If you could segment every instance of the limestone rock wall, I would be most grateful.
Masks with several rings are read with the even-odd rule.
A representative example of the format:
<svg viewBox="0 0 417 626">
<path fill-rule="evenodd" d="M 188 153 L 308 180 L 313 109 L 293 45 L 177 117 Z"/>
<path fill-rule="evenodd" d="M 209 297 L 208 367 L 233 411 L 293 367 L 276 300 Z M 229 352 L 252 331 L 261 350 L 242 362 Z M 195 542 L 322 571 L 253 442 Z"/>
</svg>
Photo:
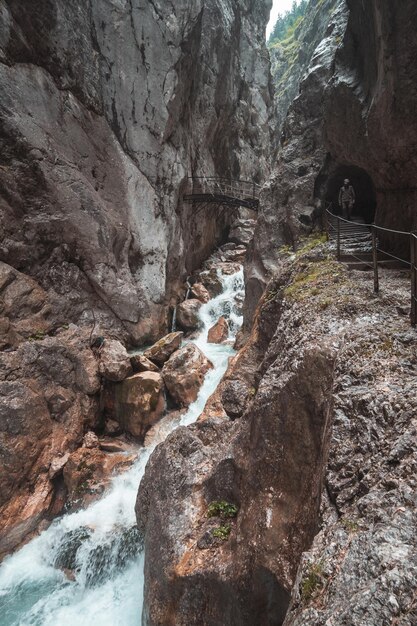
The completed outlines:
<svg viewBox="0 0 417 626">
<path fill-rule="evenodd" d="M 319 3 L 312 2 L 308 4 L 304 18 L 296 28 L 288 43 L 284 45 L 280 43 L 269 46 L 271 61 L 271 72 L 275 88 L 275 98 L 277 127 L 278 133 L 280 133 L 290 106 L 299 92 L 300 83 L 306 70 L 310 64 L 313 54 L 317 46 L 323 39 L 329 22 L 329 18 L 338 0 L 325 0 Z"/>
<path fill-rule="evenodd" d="M 258 306 L 250 339 L 230 365 L 225 378 L 196 425 L 178 429 L 152 454 L 139 490 L 136 510 L 139 527 L 145 536 L 145 616 L 149 624 L 261 626 L 318 626 L 328 622 L 340 626 L 397 622 L 403 626 L 411 626 L 416 621 L 415 590 L 417 559 L 415 524 L 416 453 L 414 444 L 416 403 L 414 391 L 417 362 L 414 333 L 404 312 L 409 302 L 409 281 L 399 273 L 384 273 L 384 290 L 378 298 L 372 296 L 372 282 L 364 271 L 352 276 L 344 266 L 330 259 L 327 243 L 303 252 L 294 260 L 288 254 L 281 269 L 276 272 Z M 210 517 L 210 505 L 220 500 L 236 506 L 238 511 L 232 518 Z M 240 407 L 231 399 L 245 398 Z"/>
<path fill-rule="evenodd" d="M 416 229 L 417 213 L 415 209 L 416 169 L 415 165 L 417 121 L 414 104 L 417 87 L 417 74 L 412 59 L 416 57 L 414 32 L 417 22 L 417 7 L 411 0 L 399 3 L 373 1 L 364 3 L 342 0 L 336 4 L 323 39 L 314 52 L 309 68 L 300 84 L 300 93 L 291 104 L 284 124 L 277 164 L 271 177 L 264 189 L 261 204 L 262 208 L 247 266 L 246 330 L 249 328 L 255 305 L 271 272 L 279 264 L 280 247 L 287 245 L 294 246 L 301 235 L 309 233 L 314 225 L 320 222 L 324 201 L 331 199 L 330 187 L 339 188 L 345 176 L 369 179 L 369 189 L 362 189 L 358 181 L 358 195 L 366 206 L 370 194 L 373 207 L 363 206 L 363 217 L 386 227 L 407 231 Z M 389 238 L 383 241 L 388 248 L 407 257 L 409 245 L 407 239 Z"/>
<path fill-rule="evenodd" d="M 223 235 L 231 217 L 210 210 L 195 217 L 190 207 L 180 201 L 189 175 L 222 175 L 262 180 L 268 170 L 271 89 L 264 31 L 271 0 L 200 0 L 173 2 L 138 0 L 42 0 L 36 3 L 0 0 L 0 38 L 1 162 L 0 166 L 1 260 L 36 279 L 54 300 L 53 315 L 60 321 L 93 324 L 92 309 L 101 325 L 138 341 L 157 334 L 166 322 L 166 306 L 184 274 L 195 268 Z"/>
<path fill-rule="evenodd" d="M 131 344 L 143 343 L 166 330 L 168 309 L 188 273 L 192 272 L 222 238 L 235 216 L 210 209 L 197 215 L 182 199 L 189 176 L 216 175 L 247 178 L 261 182 L 268 170 L 270 130 L 268 126 L 272 100 L 268 58 L 264 36 L 271 0 L 42 0 L 36 1 L 0 0 L 0 373 L 1 395 L 0 420 L 0 481 L 1 555 L 15 548 L 29 534 L 61 511 L 65 501 L 61 474 L 51 476 L 48 470 L 80 446 L 86 431 L 101 428 L 100 390 L 104 371 L 98 369 L 99 350 L 92 351 L 89 344 L 101 345 L 112 337 Z"/>
</svg>

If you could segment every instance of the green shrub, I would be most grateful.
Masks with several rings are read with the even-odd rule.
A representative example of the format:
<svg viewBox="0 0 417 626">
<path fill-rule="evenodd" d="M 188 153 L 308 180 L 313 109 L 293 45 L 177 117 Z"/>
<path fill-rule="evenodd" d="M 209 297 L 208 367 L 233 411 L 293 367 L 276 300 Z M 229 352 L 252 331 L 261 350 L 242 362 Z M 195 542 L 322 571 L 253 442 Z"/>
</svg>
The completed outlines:
<svg viewBox="0 0 417 626">
<path fill-rule="evenodd" d="M 211 533 L 213 536 L 222 540 L 227 540 L 230 534 L 231 530 L 231 526 L 232 525 L 228 524 L 227 525 L 223 525 L 212 529 Z"/>
<path fill-rule="evenodd" d="M 232 518 L 236 517 L 238 510 L 237 506 L 224 500 L 218 501 L 213 501 L 208 505 L 207 515 L 209 518 L 214 517 L 219 517 L 223 519 Z"/>
</svg>

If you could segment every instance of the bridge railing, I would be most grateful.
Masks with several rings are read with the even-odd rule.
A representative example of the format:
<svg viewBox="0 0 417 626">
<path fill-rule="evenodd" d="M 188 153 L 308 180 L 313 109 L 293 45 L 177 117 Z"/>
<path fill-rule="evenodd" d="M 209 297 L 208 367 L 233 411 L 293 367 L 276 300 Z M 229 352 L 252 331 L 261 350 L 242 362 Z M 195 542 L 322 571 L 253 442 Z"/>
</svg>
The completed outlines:
<svg viewBox="0 0 417 626">
<path fill-rule="evenodd" d="M 325 228 L 329 239 L 333 235 L 336 239 L 336 249 L 337 259 L 341 261 L 342 245 L 342 230 L 341 225 L 346 224 L 354 228 L 368 226 L 372 240 L 372 265 L 361 259 L 349 251 L 348 255 L 354 257 L 359 261 L 373 269 L 374 281 L 374 292 L 379 293 L 379 265 L 382 263 L 393 262 L 400 263 L 411 269 L 411 312 L 410 316 L 413 327 L 417 324 L 417 233 L 386 228 L 373 224 L 365 225 L 361 223 L 348 220 L 340 216 L 336 215 L 331 211 L 332 206 L 331 203 L 326 205 L 324 213 Z M 382 248 L 380 242 L 380 233 L 398 236 L 408 243 L 410 251 L 410 261 L 393 254 Z M 380 260 L 380 255 L 384 256 L 384 260 Z"/>
<path fill-rule="evenodd" d="M 237 180 L 219 177 L 202 177 L 190 177 L 188 180 L 187 199 L 192 199 L 192 196 L 210 195 L 215 196 L 221 196 L 235 200 L 252 201 L 255 206 L 259 201 L 261 186 L 252 181 L 242 180 Z"/>
</svg>

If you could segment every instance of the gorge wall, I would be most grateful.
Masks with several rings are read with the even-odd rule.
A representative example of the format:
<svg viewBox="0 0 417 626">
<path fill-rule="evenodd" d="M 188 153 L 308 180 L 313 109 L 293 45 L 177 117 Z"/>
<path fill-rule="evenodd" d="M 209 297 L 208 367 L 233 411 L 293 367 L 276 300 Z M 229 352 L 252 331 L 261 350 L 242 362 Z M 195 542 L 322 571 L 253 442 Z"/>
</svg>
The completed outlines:
<svg viewBox="0 0 417 626">
<path fill-rule="evenodd" d="M 416 118 L 413 112 L 417 75 L 410 63 L 415 54 L 416 7 L 414 2 L 352 2 L 337 1 L 284 123 L 280 149 L 272 176 L 263 189 L 257 226 L 246 264 L 245 334 L 239 342 L 241 349 L 197 424 L 176 430 L 151 456 L 137 499 L 137 521 L 146 543 L 145 617 L 148 624 L 288 626 L 414 624 L 416 620 L 417 549 L 414 535 L 416 454 L 411 442 L 416 432 L 416 405 L 412 390 L 417 372 L 416 333 L 409 325 L 410 280 L 401 273 L 384 273 L 384 290 L 376 297 L 367 273 L 353 272 L 332 260 L 327 244 L 300 240 L 320 222 L 323 204 L 348 175 L 360 193 L 376 200 L 370 217 L 383 226 L 410 230 L 416 227 L 417 213 L 412 203 L 415 191 Z"/>
<path fill-rule="evenodd" d="M 285 245 L 295 246 L 300 235 L 308 234 L 320 217 L 325 201 L 337 201 L 337 192 L 345 177 L 350 178 L 356 189 L 362 217 L 382 226 L 407 231 L 417 227 L 417 213 L 415 209 L 416 169 L 416 120 L 414 106 L 417 84 L 417 75 L 412 61 L 417 51 L 413 33 L 417 18 L 417 8 L 413 2 L 392 3 L 388 2 L 338 2 L 328 17 L 327 31 L 314 53 L 309 67 L 300 85 L 300 93 L 291 105 L 284 123 L 279 154 L 272 176 L 264 189 L 257 229 L 246 271 L 248 287 L 246 331 L 249 326 L 256 302 L 263 290 L 270 274 L 279 262 L 279 247 Z M 407 240 L 387 239 L 387 245 L 408 255 Z"/>
<path fill-rule="evenodd" d="M 138 0 L 92 0 L 86 3 L 43 0 L 35 4 L 1 0 L 0 8 L 1 24 L 1 236 L 0 260 L 36 279 L 49 295 L 54 320 L 93 325 L 92 310 L 100 324 L 137 342 L 156 335 L 166 325 L 167 305 L 185 274 L 195 268 L 221 238 L 231 219 L 227 213 L 208 211 L 197 217 L 181 200 L 189 175 L 219 175 L 263 180 L 268 171 L 271 88 L 263 31 L 271 1 L 203 1 L 167 3 Z"/>
<path fill-rule="evenodd" d="M 167 2 L 156 0 L 41 0 L 37 3 L 0 0 L 0 398 L 0 514 L 2 530 L 0 553 L 10 551 L 43 521 L 59 513 L 66 501 L 62 488 L 62 468 L 68 453 L 80 447 L 86 430 L 100 428 L 100 373 L 97 353 L 90 349 L 91 338 L 114 336 L 131 345 L 145 342 L 166 331 L 170 304 L 176 301 L 184 279 L 224 237 L 233 215 L 210 209 L 197 215 L 182 200 L 189 176 L 218 175 L 262 181 L 269 171 L 272 92 L 264 35 L 271 2 L 267 0 L 200 0 Z"/>
</svg>

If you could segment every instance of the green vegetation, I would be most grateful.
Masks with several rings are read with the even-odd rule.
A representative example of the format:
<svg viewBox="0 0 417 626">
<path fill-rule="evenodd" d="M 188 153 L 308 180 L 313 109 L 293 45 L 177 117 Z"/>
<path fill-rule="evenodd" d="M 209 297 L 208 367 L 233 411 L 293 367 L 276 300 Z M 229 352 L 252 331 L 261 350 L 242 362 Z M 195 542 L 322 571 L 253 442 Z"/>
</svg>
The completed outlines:
<svg viewBox="0 0 417 626">
<path fill-rule="evenodd" d="M 294 32 L 302 20 L 305 14 L 308 3 L 308 0 L 302 0 L 298 2 L 294 0 L 291 9 L 283 14 L 279 15 L 276 23 L 267 43 L 271 46 L 289 39 L 294 35 Z"/>
<path fill-rule="evenodd" d="M 215 528 L 211 531 L 212 536 L 218 538 L 222 540 L 227 540 L 230 534 L 231 530 L 231 526 L 230 524 L 226 524 Z"/>
<path fill-rule="evenodd" d="M 209 518 L 214 517 L 219 517 L 222 519 L 235 518 L 238 512 L 238 507 L 235 505 L 224 500 L 219 501 L 214 501 L 209 504 L 207 512 L 207 515 Z"/>
<path fill-rule="evenodd" d="M 358 532 L 359 528 L 359 525 L 357 521 L 345 518 L 344 517 L 341 522 L 346 531 L 353 534 L 354 533 Z"/>
<path fill-rule="evenodd" d="M 29 336 L 29 341 L 39 341 L 44 339 L 47 335 L 44 331 L 39 330 Z"/>
<path fill-rule="evenodd" d="M 315 234 L 305 238 L 301 240 L 301 247 L 297 250 L 296 254 L 296 258 L 298 258 L 304 254 L 312 250 L 316 247 L 327 242 L 327 234 L 321 234 L 319 235 Z"/>
<path fill-rule="evenodd" d="M 287 299 L 295 301 L 302 301 L 310 297 L 320 295 L 323 297 L 324 309 L 330 305 L 330 299 L 333 294 L 335 282 L 339 282 L 344 276 L 343 267 L 338 263 L 330 259 L 327 259 L 322 261 L 312 262 L 304 265 L 303 270 L 296 274 L 291 283 L 284 291 L 284 295 Z"/>
<path fill-rule="evenodd" d="M 303 578 L 301 582 L 301 596 L 304 601 L 307 602 L 313 598 L 324 586 L 325 580 L 323 562 L 319 561 L 309 565 L 306 575 Z"/>
</svg>

